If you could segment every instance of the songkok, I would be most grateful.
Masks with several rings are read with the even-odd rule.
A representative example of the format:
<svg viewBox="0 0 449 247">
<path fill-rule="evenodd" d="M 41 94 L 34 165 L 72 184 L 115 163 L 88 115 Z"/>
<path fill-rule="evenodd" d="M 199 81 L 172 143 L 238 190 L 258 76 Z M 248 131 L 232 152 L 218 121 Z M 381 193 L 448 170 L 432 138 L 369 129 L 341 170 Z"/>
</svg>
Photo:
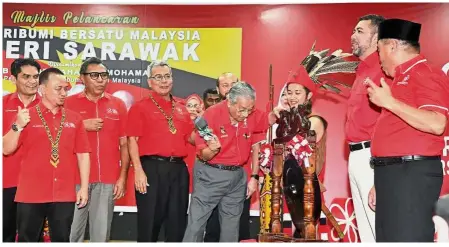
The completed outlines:
<svg viewBox="0 0 449 247">
<path fill-rule="evenodd" d="M 378 40 L 385 39 L 395 39 L 407 41 L 412 42 L 419 42 L 420 31 L 421 29 L 421 24 L 405 20 L 399 19 L 388 19 L 384 21 L 379 25 Z"/>
</svg>

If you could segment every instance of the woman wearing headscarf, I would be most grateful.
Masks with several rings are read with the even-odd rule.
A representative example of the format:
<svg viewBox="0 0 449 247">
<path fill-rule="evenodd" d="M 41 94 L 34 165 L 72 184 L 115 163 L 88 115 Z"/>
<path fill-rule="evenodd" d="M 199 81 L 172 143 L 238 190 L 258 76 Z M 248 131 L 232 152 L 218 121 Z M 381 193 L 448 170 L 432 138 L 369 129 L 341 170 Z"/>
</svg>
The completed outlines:
<svg viewBox="0 0 449 247">
<path fill-rule="evenodd" d="M 191 94 L 193 95 L 190 95 L 186 98 L 185 103 L 186 108 L 190 115 L 190 119 L 191 118 L 193 122 L 197 117 L 202 115 L 203 114 L 205 109 L 203 100 L 200 96 L 196 94 Z M 196 152 L 195 147 L 194 145 L 190 145 L 189 147 L 188 145 L 188 155 L 185 159 L 185 161 L 188 167 L 189 175 L 190 173 L 189 189 L 189 193 L 192 193 L 192 183 L 193 179 L 192 175 L 192 171 L 196 157 Z"/>
</svg>

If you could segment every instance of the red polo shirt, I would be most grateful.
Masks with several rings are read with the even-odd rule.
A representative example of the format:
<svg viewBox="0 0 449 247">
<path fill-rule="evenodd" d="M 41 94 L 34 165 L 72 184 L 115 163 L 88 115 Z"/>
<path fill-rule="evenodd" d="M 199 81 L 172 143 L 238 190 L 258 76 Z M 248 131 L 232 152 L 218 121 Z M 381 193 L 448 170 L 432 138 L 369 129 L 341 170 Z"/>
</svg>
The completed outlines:
<svg viewBox="0 0 449 247">
<path fill-rule="evenodd" d="M 352 87 L 350 96 L 348 100 L 348 105 L 346 123 L 345 128 L 346 138 L 349 143 L 353 142 L 354 143 L 371 140 L 371 135 L 378 117 L 379 117 L 381 109 L 370 102 L 367 93 L 367 87 L 364 83 L 364 80 L 369 77 L 372 81 L 378 85 L 380 85 L 380 78 L 383 77 L 390 83 L 389 79 L 385 75 L 380 67 L 379 56 L 377 52 L 374 52 L 363 61 L 361 61 L 357 68 L 355 81 Z"/>
<path fill-rule="evenodd" d="M 202 117 L 207 121 L 209 127 L 218 138 L 221 144 L 221 150 L 215 157 L 208 161 L 211 164 L 238 165 L 243 165 L 247 162 L 251 152 L 251 147 L 257 140 L 255 139 L 258 134 L 262 134 L 269 127 L 267 114 L 256 110 L 251 114 L 248 117 L 245 122 L 240 122 L 236 125 L 231 124 L 227 100 L 226 100 L 208 108 Z M 197 152 L 207 147 L 205 140 L 197 133 L 195 141 Z"/>
<path fill-rule="evenodd" d="M 3 188 L 8 188 L 17 187 L 17 182 L 20 169 L 20 165 L 21 159 L 23 155 L 23 149 L 19 148 L 13 153 L 7 156 L 3 155 Z M 11 130 L 12 124 L 16 121 L 18 106 L 25 108 L 17 93 L 13 93 L 3 97 L 3 135 L 5 135 Z M 31 108 L 40 102 L 40 97 L 37 93 L 36 96 L 32 102 L 26 108 Z"/>
<path fill-rule="evenodd" d="M 449 104 L 449 80 L 440 69 L 431 68 L 424 56 L 420 55 L 396 67 L 395 72 L 395 77 L 391 86 L 392 95 L 397 99 L 412 107 L 438 112 L 447 115 Z M 443 137 L 423 132 L 412 127 L 388 110 L 383 109 L 374 131 L 371 151 L 373 156 L 381 157 L 390 156 L 419 155 L 425 155 L 429 156 L 440 155 L 444 146 Z"/>
<path fill-rule="evenodd" d="M 248 160 L 247 165 L 244 166 L 244 168 L 247 174 L 248 181 L 248 183 L 251 178 L 252 172 L 252 165 L 253 167 L 252 158 L 253 152 L 251 151 L 250 156 Z M 252 141 L 253 143 L 251 147 L 251 150 L 254 145 L 259 144 L 264 141 L 266 140 L 266 132 L 259 134 L 254 134 L 254 137 Z M 260 168 L 259 170 L 254 174 L 259 174 Z"/>
<path fill-rule="evenodd" d="M 131 137 L 139 137 L 138 141 L 139 155 L 156 155 L 168 157 L 172 156 L 179 157 L 186 157 L 188 154 L 188 146 L 192 144 L 187 141 L 195 127 L 184 105 L 175 100 L 175 107 L 173 119 L 177 132 L 173 135 L 169 130 L 168 121 L 151 99 L 148 96 L 133 105 L 130 109 L 128 114 L 127 135 Z M 152 90 L 150 93 L 168 117 L 172 114 L 172 107 L 171 102 L 165 100 Z"/>
<path fill-rule="evenodd" d="M 36 107 L 30 108 L 30 121 L 21 133 L 18 144 L 24 151 L 15 200 L 16 202 L 29 203 L 68 202 L 76 202 L 76 174 L 79 173 L 77 157 L 76 153 L 87 153 L 91 152 L 87 135 L 83 125 L 81 116 L 76 112 L 66 109 L 66 117 L 59 143 L 59 154 L 60 162 L 56 168 L 50 163 L 51 145 L 43 124 L 37 113 Z M 56 138 L 56 134 L 59 128 L 62 116 L 61 111 L 54 115 L 41 103 L 39 105 L 45 120 L 50 129 L 53 138 Z"/>
<path fill-rule="evenodd" d="M 263 122 L 265 119 L 263 118 L 267 118 L 267 115 L 262 112 L 261 111 L 256 109 L 251 115 L 251 117 L 246 121 L 253 121 L 256 126 L 259 122 Z M 266 141 L 268 127 L 266 130 L 260 133 L 258 133 L 260 132 L 253 134 L 251 150 L 253 146 L 257 144 L 259 144 L 264 141 Z M 253 167 L 252 160 L 252 155 L 253 155 L 252 151 L 251 151 L 250 156 L 247 163 L 244 167 L 248 177 L 248 182 L 251 178 L 252 172 L 252 165 Z M 259 170 L 258 172 L 255 174 L 259 174 Z"/>
<path fill-rule="evenodd" d="M 107 184 L 115 184 L 120 174 L 120 138 L 126 138 L 125 131 L 127 120 L 127 110 L 125 104 L 118 98 L 106 93 L 96 102 L 89 100 L 84 92 L 66 98 L 65 107 L 79 113 L 83 119 L 100 118 L 104 121 L 101 131 L 87 131 L 89 141 L 92 151 L 90 158 L 91 163 L 90 168 L 90 183 L 95 183 L 99 182 Z M 76 181 L 80 183 L 79 176 Z"/>
</svg>

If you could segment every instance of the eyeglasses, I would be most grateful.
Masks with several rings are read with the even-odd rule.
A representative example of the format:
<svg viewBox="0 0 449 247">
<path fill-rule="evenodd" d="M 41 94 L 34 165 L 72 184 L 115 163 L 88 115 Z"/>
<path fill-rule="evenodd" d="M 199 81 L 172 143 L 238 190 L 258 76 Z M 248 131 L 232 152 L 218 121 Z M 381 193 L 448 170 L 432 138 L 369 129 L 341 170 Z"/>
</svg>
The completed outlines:
<svg viewBox="0 0 449 247">
<path fill-rule="evenodd" d="M 243 114 L 248 115 L 250 115 L 254 110 L 254 108 L 250 108 L 252 109 L 237 109 L 237 113 L 243 115 Z"/>
<path fill-rule="evenodd" d="M 163 76 L 161 75 L 156 75 L 149 78 L 151 78 L 159 82 L 163 80 L 163 79 L 167 80 L 171 80 L 173 78 L 171 74 L 167 74 Z"/>
<path fill-rule="evenodd" d="M 191 109 L 192 108 L 199 108 L 200 106 L 200 104 L 196 104 L 188 103 L 186 106 L 186 107 Z"/>
<path fill-rule="evenodd" d="M 105 80 L 109 78 L 109 73 L 107 72 L 92 72 L 88 73 L 81 73 L 84 75 L 89 75 L 91 79 L 95 80 L 98 79 L 99 76 L 101 76 L 101 79 Z"/>
</svg>

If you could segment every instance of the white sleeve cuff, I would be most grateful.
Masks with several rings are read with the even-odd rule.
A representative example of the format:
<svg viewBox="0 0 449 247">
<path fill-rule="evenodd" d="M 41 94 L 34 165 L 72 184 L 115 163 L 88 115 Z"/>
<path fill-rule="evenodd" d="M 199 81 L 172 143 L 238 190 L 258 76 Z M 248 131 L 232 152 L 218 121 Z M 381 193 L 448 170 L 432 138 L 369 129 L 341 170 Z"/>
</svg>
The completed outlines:
<svg viewBox="0 0 449 247">
<path fill-rule="evenodd" d="M 448 108 L 436 105 L 426 104 L 427 105 L 422 105 L 418 107 L 418 109 L 425 108 L 437 108 L 445 111 L 449 111 Z"/>
</svg>

